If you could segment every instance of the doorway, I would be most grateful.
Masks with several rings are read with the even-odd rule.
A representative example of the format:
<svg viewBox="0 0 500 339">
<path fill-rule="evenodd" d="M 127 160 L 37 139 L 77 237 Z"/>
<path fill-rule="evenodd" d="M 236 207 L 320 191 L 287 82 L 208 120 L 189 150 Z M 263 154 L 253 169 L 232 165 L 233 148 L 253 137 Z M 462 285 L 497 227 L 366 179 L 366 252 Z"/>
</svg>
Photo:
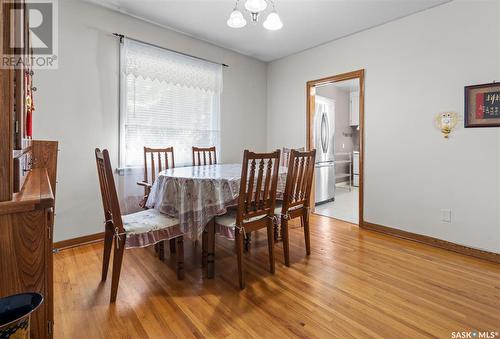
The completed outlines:
<svg viewBox="0 0 500 339">
<path fill-rule="evenodd" d="M 313 213 L 341 220 L 355 224 L 362 225 L 363 219 L 363 190 L 364 178 L 363 173 L 364 137 L 364 69 L 325 78 L 309 81 L 306 86 L 307 100 L 307 143 L 308 149 L 316 148 L 315 175 L 312 194 Z"/>
</svg>

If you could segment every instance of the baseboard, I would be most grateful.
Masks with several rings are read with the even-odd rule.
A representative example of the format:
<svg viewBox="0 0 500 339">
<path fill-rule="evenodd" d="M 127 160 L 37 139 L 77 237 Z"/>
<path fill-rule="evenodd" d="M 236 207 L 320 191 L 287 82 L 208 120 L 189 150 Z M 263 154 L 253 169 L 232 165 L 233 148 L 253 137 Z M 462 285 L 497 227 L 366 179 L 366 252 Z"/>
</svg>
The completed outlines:
<svg viewBox="0 0 500 339">
<path fill-rule="evenodd" d="M 376 224 L 364 221 L 361 228 L 370 230 L 413 241 L 444 249 L 466 255 L 494 262 L 496 263 L 500 263 L 500 254 L 473 248 L 439 239 L 402 230 Z M 59 250 L 101 241 L 104 239 L 104 232 L 93 234 L 65 240 L 54 243 L 53 248 Z"/>
<path fill-rule="evenodd" d="M 53 248 L 59 250 L 83 245 L 96 242 L 103 241 L 104 237 L 104 232 L 100 232 L 102 233 L 98 233 L 79 237 L 56 242 L 53 244 Z"/>
<path fill-rule="evenodd" d="M 362 228 L 379 232 L 393 236 L 426 244 L 432 246 L 470 256 L 498 263 L 500 263 L 500 254 L 469 247 L 428 236 L 413 233 L 389 227 L 371 223 L 364 221 L 362 227 Z"/>
</svg>

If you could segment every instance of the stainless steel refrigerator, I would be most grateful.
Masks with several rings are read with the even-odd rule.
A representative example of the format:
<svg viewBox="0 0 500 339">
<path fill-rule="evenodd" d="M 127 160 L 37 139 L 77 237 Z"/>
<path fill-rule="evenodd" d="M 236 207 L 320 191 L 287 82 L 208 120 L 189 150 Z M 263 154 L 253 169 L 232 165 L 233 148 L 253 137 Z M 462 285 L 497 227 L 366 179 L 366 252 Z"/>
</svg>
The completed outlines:
<svg viewBox="0 0 500 339">
<path fill-rule="evenodd" d="M 334 142 L 335 138 L 334 134 L 335 130 L 335 104 L 333 100 L 319 96 L 315 96 L 315 110 L 314 121 L 313 140 L 316 151 L 315 176 L 315 201 L 316 205 L 334 200 L 335 196 L 335 157 L 334 159 L 335 149 Z"/>
</svg>

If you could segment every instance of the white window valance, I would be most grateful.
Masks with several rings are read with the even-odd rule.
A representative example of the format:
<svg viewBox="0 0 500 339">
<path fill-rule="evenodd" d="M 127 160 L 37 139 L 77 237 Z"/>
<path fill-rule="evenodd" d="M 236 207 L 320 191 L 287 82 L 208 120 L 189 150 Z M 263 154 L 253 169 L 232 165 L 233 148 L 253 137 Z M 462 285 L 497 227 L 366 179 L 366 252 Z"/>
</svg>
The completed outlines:
<svg viewBox="0 0 500 339">
<path fill-rule="evenodd" d="M 222 65 L 216 64 L 124 38 L 121 45 L 120 54 L 120 167 L 140 167 L 144 164 L 143 151 L 144 146 L 156 148 L 174 147 L 175 166 L 190 165 L 192 160 L 192 146 L 204 147 L 215 146 L 220 153 L 220 101 L 222 89 Z"/>
<path fill-rule="evenodd" d="M 122 70 L 125 74 L 161 82 L 167 82 L 174 85 L 201 89 L 207 91 L 218 92 L 222 92 L 222 69 L 220 65 L 198 59 L 164 49 L 125 38 L 123 42 L 124 46 L 122 57 L 122 65 L 126 65 Z"/>
</svg>

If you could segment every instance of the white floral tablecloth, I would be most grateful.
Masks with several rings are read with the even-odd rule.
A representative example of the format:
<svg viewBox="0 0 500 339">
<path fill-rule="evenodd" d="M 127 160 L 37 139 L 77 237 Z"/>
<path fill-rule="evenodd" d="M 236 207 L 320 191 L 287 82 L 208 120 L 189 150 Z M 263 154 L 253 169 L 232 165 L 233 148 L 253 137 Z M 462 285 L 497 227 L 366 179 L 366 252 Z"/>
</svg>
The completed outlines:
<svg viewBox="0 0 500 339">
<path fill-rule="evenodd" d="M 147 208 L 154 208 L 166 214 L 179 219 L 182 231 L 193 240 L 199 240 L 206 224 L 215 216 L 225 214 L 228 207 L 236 205 L 240 187 L 241 173 L 241 164 L 215 164 L 217 165 L 179 167 L 162 171 L 158 176 L 152 188 L 146 204 Z M 285 187 L 287 168 L 280 166 L 277 189 L 278 197 L 283 194 Z M 218 233 L 231 239 L 235 235 L 228 229 L 218 229 Z"/>
</svg>

